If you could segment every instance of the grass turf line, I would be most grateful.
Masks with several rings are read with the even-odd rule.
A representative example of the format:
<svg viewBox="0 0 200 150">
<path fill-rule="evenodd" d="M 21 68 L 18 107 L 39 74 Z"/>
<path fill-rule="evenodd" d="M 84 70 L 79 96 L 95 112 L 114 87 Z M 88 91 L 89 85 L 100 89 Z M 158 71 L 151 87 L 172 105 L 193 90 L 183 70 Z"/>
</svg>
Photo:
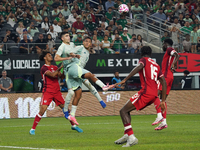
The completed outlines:
<svg viewBox="0 0 200 150">
<path fill-rule="evenodd" d="M 120 116 L 106 116 L 104 117 L 77 117 L 77 121 L 80 123 L 79 127 L 83 129 L 84 133 L 78 133 L 72 130 L 68 121 L 64 118 L 42 118 L 36 129 L 36 135 L 34 136 L 29 135 L 29 131 L 32 125 L 34 119 L 6 119 L 0 120 L 0 145 L 3 146 L 31 147 L 36 148 L 49 148 L 56 149 L 79 150 L 115 150 L 122 149 L 120 145 L 115 145 L 114 141 L 121 137 L 123 135 L 124 129 L 123 125 L 121 121 Z M 156 131 L 153 129 L 157 126 L 151 126 L 151 124 L 155 119 L 156 115 L 140 115 L 136 116 L 132 116 L 132 125 L 135 136 L 139 139 L 139 144 L 127 149 L 148 150 L 175 150 L 179 149 L 184 150 L 198 150 L 200 147 L 200 130 L 199 126 L 200 122 L 200 115 L 168 115 L 167 120 L 168 128 L 161 131 Z M 0 148 L 0 149 L 5 150 L 9 150 L 13 148 Z"/>
</svg>

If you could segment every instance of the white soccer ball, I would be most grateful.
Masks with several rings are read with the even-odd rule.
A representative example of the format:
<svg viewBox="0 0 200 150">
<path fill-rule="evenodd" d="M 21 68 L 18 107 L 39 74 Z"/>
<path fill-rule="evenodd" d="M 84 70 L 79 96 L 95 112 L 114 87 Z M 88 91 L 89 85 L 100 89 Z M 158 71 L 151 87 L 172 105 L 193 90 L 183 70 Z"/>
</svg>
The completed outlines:
<svg viewBox="0 0 200 150">
<path fill-rule="evenodd" d="M 129 12 L 129 9 L 127 5 L 125 4 L 121 4 L 118 9 L 119 12 L 121 13 L 125 13 Z"/>
</svg>

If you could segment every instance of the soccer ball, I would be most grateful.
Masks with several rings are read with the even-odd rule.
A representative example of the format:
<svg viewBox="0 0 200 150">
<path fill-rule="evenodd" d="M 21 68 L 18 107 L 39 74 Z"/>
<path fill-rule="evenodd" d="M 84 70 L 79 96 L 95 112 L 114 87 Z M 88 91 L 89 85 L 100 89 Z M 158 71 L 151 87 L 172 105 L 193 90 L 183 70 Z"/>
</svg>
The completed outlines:
<svg viewBox="0 0 200 150">
<path fill-rule="evenodd" d="M 127 13 L 129 10 L 128 6 L 125 4 L 121 4 L 118 9 L 119 12 L 122 13 Z"/>
</svg>

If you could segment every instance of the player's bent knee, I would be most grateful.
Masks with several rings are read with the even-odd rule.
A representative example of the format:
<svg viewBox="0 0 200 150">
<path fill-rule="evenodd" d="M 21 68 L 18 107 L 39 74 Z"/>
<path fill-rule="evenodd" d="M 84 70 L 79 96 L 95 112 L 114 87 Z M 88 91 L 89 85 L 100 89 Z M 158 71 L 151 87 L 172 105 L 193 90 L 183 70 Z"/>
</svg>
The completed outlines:
<svg viewBox="0 0 200 150">
<path fill-rule="evenodd" d="M 74 91 L 72 90 L 68 90 L 68 93 L 71 98 L 74 94 Z"/>
</svg>

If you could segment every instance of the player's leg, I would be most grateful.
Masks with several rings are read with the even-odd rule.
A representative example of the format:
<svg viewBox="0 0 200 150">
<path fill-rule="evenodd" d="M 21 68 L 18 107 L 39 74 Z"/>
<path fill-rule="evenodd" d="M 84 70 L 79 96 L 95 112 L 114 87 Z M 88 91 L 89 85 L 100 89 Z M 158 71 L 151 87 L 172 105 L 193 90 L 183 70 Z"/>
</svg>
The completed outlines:
<svg viewBox="0 0 200 150">
<path fill-rule="evenodd" d="M 100 103 L 103 108 L 107 107 L 106 106 L 106 104 L 104 102 L 95 88 L 88 80 L 84 80 L 83 83 L 89 90 L 97 99 Z"/>
<path fill-rule="evenodd" d="M 115 141 L 115 144 L 122 144 L 126 142 L 128 143 L 122 147 L 129 147 L 138 143 L 138 140 L 134 135 L 131 124 L 131 118 L 130 113 L 131 111 L 136 109 L 135 107 L 129 99 L 127 102 L 120 111 L 120 115 L 124 126 L 124 136 L 123 136 L 119 139 Z"/>
<path fill-rule="evenodd" d="M 72 97 L 74 95 L 74 91 L 72 89 L 68 89 L 68 91 L 67 95 L 65 99 L 65 104 L 64 105 L 63 112 L 65 116 L 66 120 L 67 119 L 69 115 L 69 111 L 68 107 Z"/>
<path fill-rule="evenodd" d="M 155 125 L 163 121 L 164 118 L 163 117 L 161 111 L 161 107 L 159 107 L 160 103 L 160 99 L 158 98 L 154 101 L 154 105 L 157 112 L 157 116 L 156 120 L 151 124 L 154 125 Z M 158 90 L 158 95 L 162 95 L 162 91 L 160 90 Z"/>
<path fill-rule="evenodd" d="M 33 125 L 30 131 L 28 132 L 32 135 L 35 135 L 35 130 L 43 115 L 47 109 L 48 105 L 41 105 L 39 113 L 36 115 L 34 120 Z"/>
</svg>

